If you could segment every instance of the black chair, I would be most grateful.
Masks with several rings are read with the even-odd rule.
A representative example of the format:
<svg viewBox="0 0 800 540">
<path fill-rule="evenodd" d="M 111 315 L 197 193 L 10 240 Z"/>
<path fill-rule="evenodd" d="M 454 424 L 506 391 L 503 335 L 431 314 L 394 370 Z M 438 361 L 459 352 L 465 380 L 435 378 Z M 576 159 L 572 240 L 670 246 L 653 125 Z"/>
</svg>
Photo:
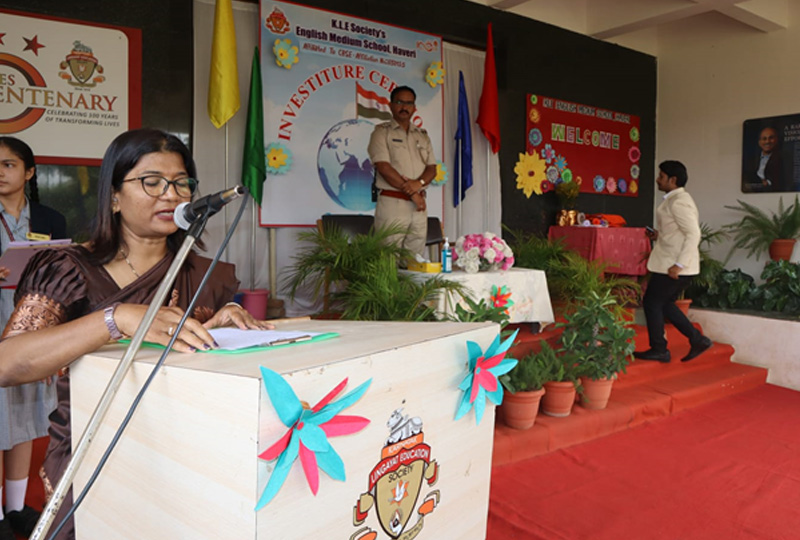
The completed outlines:
<svg viewBox="0 0 800 540">
<path fill-rule="evenodd" d="M 437 217 L 428 217 L 426 244 L 429 250 L 429 257 L 431 261 L 436 261 L 440 260 L 442 250 L 445 238 L 444 237 L 443 228 L 440 219 Z M 434 246 L 436 246 L 436 255 L 434 255 Z"/>
<path fill-rule="evenodd" d="M 337 215 L 331 214 L 326 214 L 317 220 L 317 227 L 320 233 L 324 235 L 326 230 L 331 230 L 331 227 L 335 227 L 349 238 L 352 238 L 359 234 L 368 235 L 374 224 L 374 217 L 370 215 L 341 214 Z M 328 277 L 328 271 L 326 270 L 323 292 L 323 312 L 329 311 L 330 305 L 329 295 L 330 293 L 330 283 Z"/>
<path fill-rule="evenodd" d="M 341 214 L 337 215 L 331 214 L 327 214 L 322 216 L 318 223 L 322 232 L 329 230 L 331 226 L 335 226 L 343 233 L 349 237 L 353 237 L 359 234 L 368 234 L 373 226 L 374 220 L 373 216 L 367 215 Z"/>
</svg>

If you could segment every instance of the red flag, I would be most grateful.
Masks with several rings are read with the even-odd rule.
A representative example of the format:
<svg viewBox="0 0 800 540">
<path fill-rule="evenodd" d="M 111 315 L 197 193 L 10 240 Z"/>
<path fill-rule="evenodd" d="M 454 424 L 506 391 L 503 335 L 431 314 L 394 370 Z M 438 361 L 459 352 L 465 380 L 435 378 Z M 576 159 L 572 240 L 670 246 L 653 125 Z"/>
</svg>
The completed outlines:
<svg viewBox="0 0 800 540">
<path fill-rule="evenodd" d="M 491 23 L 489 23 L 485 58 L 483 87 L 479 105 L 479 113 L 476 122 L 489 142 L 493 153 L 497 153 L 500 147 L 500 133 L 498 103 L 497 83 Z"/>
</svg>

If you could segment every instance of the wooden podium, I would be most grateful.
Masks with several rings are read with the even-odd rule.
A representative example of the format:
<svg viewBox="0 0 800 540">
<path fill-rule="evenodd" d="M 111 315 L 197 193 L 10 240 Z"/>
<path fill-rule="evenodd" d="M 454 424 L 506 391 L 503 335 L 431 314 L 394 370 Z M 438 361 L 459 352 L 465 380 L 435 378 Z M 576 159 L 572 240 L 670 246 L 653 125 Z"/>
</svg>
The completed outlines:
<svg viewBox="0 0 800 540">
<path fill-rule="evenodd" d="M 474 411 L 457 421 L 453 418 L 462 393 L 457 387 L 467 374 L 467 340 L 486 350 L 499 330 L 490 323 L 426 323 L 303 321 L 284 328 L 339 333 L 339 338 L 238 355 L 171 353 L 99 478 L 76 515 L 77 540 L 105 538 L 140 540 L 346 539 L 485 538 L 493 443 L 494 409 L 489 405 L 480 425 L 476 425 Z M 263 510 L 254 510 L 275 463 L 261 460 L 257 456 L 286 433 L 264 388 L 259 367 L 263 365 L 283 375 L 300 399 L 313 405 L 345 378 L 350 380 L 344 393 L 373 378 L 364 397 L 339 414 L 367 417 L 371 423 L 359 433 L 328 439 L 345 464 L 346 482 L 335 481 L 321 471 L 318 495 L 312 495 L 298 458 L 281 490 Z M 114 344 L 82 358 L 71 368 L 73 433 L 81 434 L 124 349 Z M 77 496 L 160 353 L 156 349 L 142 349 L 75 479 Z M 391 432 L 399 417 L 408 428 Z"/>
</svg>

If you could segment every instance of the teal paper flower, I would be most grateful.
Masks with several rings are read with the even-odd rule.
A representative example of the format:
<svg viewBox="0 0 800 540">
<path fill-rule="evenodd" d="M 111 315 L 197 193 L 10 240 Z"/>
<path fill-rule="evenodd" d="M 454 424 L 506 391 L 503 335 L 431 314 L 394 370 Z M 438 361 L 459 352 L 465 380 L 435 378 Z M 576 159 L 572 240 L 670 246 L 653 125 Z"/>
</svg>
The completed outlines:
<svg viewBox="0 0 800 540">
<path fill-rule="evenodd" d="M 557 167 L 559 171 L 562 171 L 567 168 L 567 161 L 563 156 L 559 155 L 558 155 L 555 161 L 555 166 Z"/>
<path fill-rule="evenodd" d="M 461 419 L 474 405 L 475 409 L 476 423 L 479 424 L 484 414 L 486 398 L 496 405 L 502 404 L 503 392 L 502 386 L 498 381 L 498 377 L 513 369 L 518 363 L 517 359 L 504 358 L 505 354 L 513 342 L 518 332 L 518 330 L 501 344 L 499 334 L 495 338 L 484 354 L 479 345 L 467 340 L 467 348 L 469 356 L 469 373 L 460 384 L 458 388 L 465 393 L 456 411 L 455 420 Z"/>
<path fill-rule="evenodd" d="M 290 170 L 293 160 L 291 150 L 282 143 L 274 142 L 268 145 L 265 150 L 265 156 L 266 160 L 267 172 L 271 174 L 284 174 Z"/>
<path fill-rule="evenodd" d="M 433 61 L 426 71 L 425 81 L 433 88 L 444 83 L 444 77 L 446 72 L 441 61 Z"/>
<path fill-rule="evenodd" d="M 441 161 L 437 161 L 436 167 L 436 176 L 432 179 L 432 183 L 436 185 L 444 185 L 448 181 L 449 177 L 449 172 L 445 164 Z"/>
<path fill-rule="evenodd" d="M 371 383 L 371 378 L 337 401 L 331 401 L 346 387 L 348 379 L 344 380 L 313 407 L 309 409 L 299 400 L 289 384 L 277 373 L 262 366 L 261 371 L 265 388 L 280 420 L 289 430 L 284 436 L 257 457 L 267 461 L 278 460 L 255 509 L 260 510 L 274 498 L 284 483 L 294 461 L 299 457 L 311 491 L 316 495 L 319 484 L 319 468 L 335 480 L 345 481 L 344 462 L 328 441 L 328 437 L 350 434 L 360 431 L 370 422 L 364 417 L 337 415 L 344 409 L 350 406 L 360 399 Z"/>
<path fill-rule="evenodd" d="M 299 53 L 298 46 L 293 46 L 290 39 L 276 39 L 273 46 L 273 52 L 275 56 L 277 65 L 287 69 L 291 69 L 293 65 L 299 62 L 298 51 Z"/>
</svg>

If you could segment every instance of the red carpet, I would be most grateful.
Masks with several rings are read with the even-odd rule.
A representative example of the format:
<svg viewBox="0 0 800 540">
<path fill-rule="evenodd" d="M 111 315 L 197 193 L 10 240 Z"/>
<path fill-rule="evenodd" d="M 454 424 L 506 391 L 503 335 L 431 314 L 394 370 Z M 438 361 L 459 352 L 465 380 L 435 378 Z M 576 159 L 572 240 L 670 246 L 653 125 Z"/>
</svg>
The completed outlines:
<svg viewBox="0 0 800 540">
<path fill-rule="evenodd" d="M 689 351 L 688 342 L 670 324 L 666 328 L 674 361 L 668 364 L 635 360 L 615 383 L 607 410 L 587 410 L 577 404 L 568 418 L 552 418 L 539 414 L 533 427 L 525 432 L 508 428 L 501 422 L 496 423 L 493 459 L 493 466 L 504 466 L 631 428 L 700 405 L 759 387 L 766 382 L 767 369 L 732 363 L 730 359 L 734 351 L 730 345 L 717 343 L 703 355 L 688 363 L 677 361 Z M 541 338 L 550 341 L 558 338 L 557 334 L 549 333 L 535 335 L 521 334 L 520 343 L 512 347 L 517 358 L 521 358 L 531 350 L 538 350 Z M 637 325 L 637 350 L 646 349 L 646 329 Z M 502 414 L 502 406 L 497 413 Z"/>
<path fill-rule="evenodd" d="M 774 386 L 766 385 L 682 412 L 659 421 L 642 425 L 607 437 L 517 463 L 493 468 L 488 533 L 488 540 L 527 539 L 646 539 L 650 540 L 737 539 L 800 539 L 800 393 Z"/>
</svg>

